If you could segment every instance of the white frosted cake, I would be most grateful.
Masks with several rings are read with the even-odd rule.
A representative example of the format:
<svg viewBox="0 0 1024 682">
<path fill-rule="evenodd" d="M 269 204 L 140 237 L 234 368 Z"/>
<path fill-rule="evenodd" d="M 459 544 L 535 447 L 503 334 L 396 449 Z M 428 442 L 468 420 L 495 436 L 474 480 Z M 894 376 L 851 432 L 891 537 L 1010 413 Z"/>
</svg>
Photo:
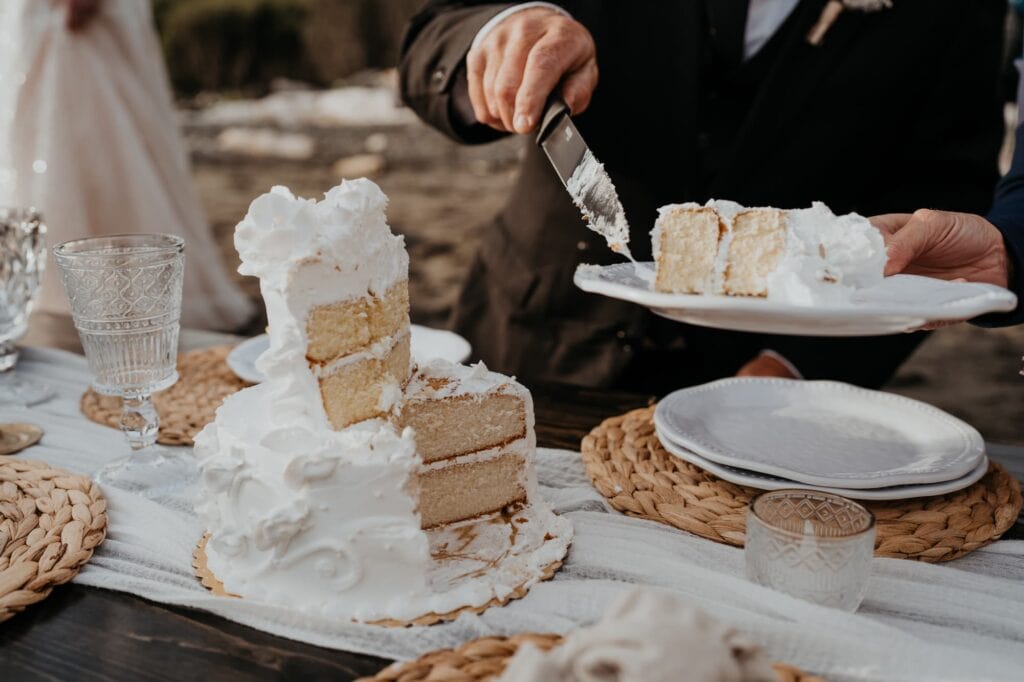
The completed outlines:
<svg viewBox="0 0 1024 682">
<path fill-rule="evenodd" d="M 746 208 L 733 202 L 713 200 L 704 205 L 691 203 L 661 207 L 652 235 L 656 267 L 654 289 L 662 292 L 766 297 L 793 303 L 812 305 L 819 302 L 845 300 L 853 291 L 882 283 L 886 252 L 882 235 L 867 219 L 856 214 L 837 216 L 823 203 L 817 202 L 807 209 Z"/>
<path fill-rule="evenodd" d="M 229 593 L 337 618 L 402 622 L 505 601 L 544 577 L 565 555 L 572 535 L 569 523 L 553 514 L 538 496 L 533 469 L 535 441 L 530 393 L 512 379 L 478 366 L 470 368 L 437 361 L 417 370 L 410 363 L 407 281 L 408 259 L 402 238 L 392 234 L 385 220 L 386 196 L 369 180 L 355 180 L 330 190 L 321 202 L 297 198 L 281 187 L 255 200 L 234 234 L 244 274 L 259 276 L 268 314 L 270 347 L 256 363 L 268 380 L 229 397 L 196 440 L 204 490 L 198 510 L 210 536 L 206 549 L 207 566 Z"/>
</svg>

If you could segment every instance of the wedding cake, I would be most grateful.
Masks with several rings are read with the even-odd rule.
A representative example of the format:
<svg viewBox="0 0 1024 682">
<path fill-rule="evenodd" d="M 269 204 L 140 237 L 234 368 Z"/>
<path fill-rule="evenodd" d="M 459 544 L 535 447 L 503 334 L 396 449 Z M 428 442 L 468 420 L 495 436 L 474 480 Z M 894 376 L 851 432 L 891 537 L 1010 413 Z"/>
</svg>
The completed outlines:
<svg viewBox="0 0 1024 682">
<path fill-rule="evenodd" d="M 845 300 L 853 291 L 882 283 L 887 252 L 881 234 L 867 219 L 855 214 L 836 216 L 824 203 L 816 202 L 808 209 L 746 208 L 733 202 L 713 200 L 704 205 L 693 203 L 670 205 L 661 208 L 652 235 L 656 266 L 654 289 L 661 292 L 763 297 L 808 305 L 820 302 Z"/>
<path fill-rule="evenodd" d="M 280 186 L 255 200 L 234 234 L 243 272 L 258 277 L 268 312 L 270 347 L 256 363 L 268 380 L 230 396 L 195 441 L 204 491 L 198 510 L 208 532 L 206 564 L 228 593 L 334 617 L 370 622 L 408 623 L 505 602 L 551 574 L 566 554 L 572 533 L 570 523 L 552 513 L 539 497 L 532 464 L 536 445 L 530 392 L 512 379 L 485 369 L 435 361 L 417 369 L 410 362 L 408 259 L 403 239 L 392 234 L 385 219 L 386 197 L 372 181 L 355 179 L 334 188 L 320 201 L 297 198 Z"/>
</svg>

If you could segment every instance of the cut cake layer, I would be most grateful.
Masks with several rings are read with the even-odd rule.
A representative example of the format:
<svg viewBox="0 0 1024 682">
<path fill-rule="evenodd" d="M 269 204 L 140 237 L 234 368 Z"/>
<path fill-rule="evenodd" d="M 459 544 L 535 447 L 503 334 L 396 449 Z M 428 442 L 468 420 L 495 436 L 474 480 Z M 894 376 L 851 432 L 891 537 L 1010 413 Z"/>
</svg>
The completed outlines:
<svg viewBox="0 0 1024 682">
<path fill-rule="evenodd" d="M 410 351 L 410 335 L 406 333 L 395 341 L 393 346 L 381 355 L 377 356 L 371 352 L 359 353 L 346 357 L 338 363 L 328 365 L 318 372 L 321 397 L 328 420 L 333 429 L 339 430 L 363 420 L 388 416 L 401 396 L 401 392 L 408 382 L 411 364 Z"/>
<path fill-rule="evenodd" d="M 656 278 L 654 287 L 658 291 L 676 293 L 709 293 L 713 286 L 719 243 L 724 227 L 715 208 L 692 205 L 679 205 L 666 208 L 659 216 L 655 229 Z"/>
<path fill-rule="evenodd" d="M 500 510 L 513 502 L 526 501 L 527 495 L 524 483 L 527 463 L 525 453 L 510 450 L 497 449 L 487 453 L 481 453 L 437 466 L 424 468 L 419 474 L 419 510 L 422 528 L 429 528 L 462 520 L 470 519 Z"/>
<path fill-rule="evenodd" d="M 417 370 L 410 382 L 396 422 L 399 428 L 411 427 L 423 465 L 420 471 L 419 511 L 424 528 L 472 518 L 499 510 L 513 502 L 526 500 L 531 457 L 535 447 L 532 404 L 529 392 L 512 378 L 490 371 L 481 363 L 471 367 L 435 360 Z"/>
<path fill-rule="evenodd" d="M 309 362 L 322 364 L 355 352 L 370 345 L 381 338 L 398 335 L 409 327 L 409 311 L 408 280 L 402 280 L 391 287 L 380 297 L 368 296 L 315 307 L 310 311 L 306 325 L 308 341 L 306 354 Z"/>
<path fill-rule="evenodd" d="M 483 396 L 462 396 L 443 400 L 421 401 L 405 404 L 397 422 L 400 427 L 412 427 L 417 435 L 418 450 L 425 463 L 436 461 L 507 444 L 526 435 L 525 404 L 521 397 L 507 394 L 494 394 Z"/>
<path fill-rule="evenodd" d="M 732 222 L 732 237 L 729 243 L 724 275 L 724 294 L 764 297 L 768 292 L 767 278 L 776 268 L 783 257 L 786 241 L 787 220 L 784 212 L 776 209 L 752 209 L 738 212 Z"/>
</svg>

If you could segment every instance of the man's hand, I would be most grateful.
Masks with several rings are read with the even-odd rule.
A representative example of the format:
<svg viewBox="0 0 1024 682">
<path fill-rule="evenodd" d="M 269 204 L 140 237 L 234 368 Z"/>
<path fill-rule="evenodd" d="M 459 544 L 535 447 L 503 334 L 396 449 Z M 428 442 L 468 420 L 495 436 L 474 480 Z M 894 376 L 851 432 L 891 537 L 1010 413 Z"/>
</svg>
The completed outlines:
<svg viewBox="0 0 1024 682">
<path fill-rule="evenodd" d="M 598 78 L 595 44 L 589 32 L 580 23 L 551 9 L 539 7 L 517 12 L 499 23 L 467 56 L 467 72 L 470 97 L 476 120 L 504 132 L 529 133 L 538 125 L 547 98 L 561 81 L 561 94 L 574 115 L 587 109 Z"/>
<path fill-rule="evenodd" d="M 901 273 L 920 275 L 947 280 L 962 280 L 986 283 L 1007 287 L 1010 277 L 1010 263 L 1003 238 L 999 230 L 981 216 L 970 214 L 921 209 L 912 214 L 892 214 L 873 217 L 870 221 L 883 233 L 888 251 L 888 261 L 885 271 L 886 276 Z"/>
<path fill-rule="evenodd" d="M 100 5 L 100 0 L 67 0 L 67 5 L 66 25 L 68 29 L 74 31 L 84 28 L 98 12 Z"/>
</svg>

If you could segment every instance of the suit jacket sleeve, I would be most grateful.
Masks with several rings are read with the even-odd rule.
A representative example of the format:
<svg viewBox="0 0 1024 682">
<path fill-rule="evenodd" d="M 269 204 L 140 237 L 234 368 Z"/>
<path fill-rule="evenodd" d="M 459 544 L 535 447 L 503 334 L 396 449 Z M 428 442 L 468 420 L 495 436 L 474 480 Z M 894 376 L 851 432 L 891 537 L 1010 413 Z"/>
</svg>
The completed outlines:
<svg viewBox="0 0 1024 682">
<path fill-rule="evenodd" d="M 1013 274 L 1010 287 L 1018 297 L 1018 306 L 1016 310 L 1005 314 L 985 316 L 974 321 L 981 326 L 993 327 L 1024 323 L 1024 123 L 1016 129 L 1016 145 L 1011 169 L 998 185 L 994 204 L 987 217 L 989 221 L 999 229 L 1002 234 L 1013 269 Z"/>
<path fill-rule="evenodd" d="M 431 0 L 411 19 L 402 42 L 399 69 L 400 88 L 402 100 L 430 125 L 460 143 L 483 143 L 496 139 L 503 134 L 485 125 L 464 123 L 454 110 L 453 103 L 457 88 L 466 89 L 465 57 L 477 32 L 494 16 L 515 3 L 499 3 L 473 2 L 469 0 L 454 1 Z"/>
</svg>

